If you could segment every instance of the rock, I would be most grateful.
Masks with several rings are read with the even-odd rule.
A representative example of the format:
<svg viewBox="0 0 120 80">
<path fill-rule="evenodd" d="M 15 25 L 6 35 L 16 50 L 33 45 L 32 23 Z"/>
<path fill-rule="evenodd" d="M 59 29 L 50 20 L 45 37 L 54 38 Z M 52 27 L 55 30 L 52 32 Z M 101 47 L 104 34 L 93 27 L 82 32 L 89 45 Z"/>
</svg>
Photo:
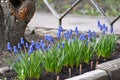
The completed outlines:
<svg viewBox="0 0 120 80">
<path fill-rule="evenodd" d="M 105 70 L 108 74 L 110 76 L 111 80 L 120 80 L 120 58 L 117 59 L 103 63 L 97 66 L 99 70 L 100 69 Z"/>
<path fill-rule="evenodd" d="M 49 30 L 51 31 L 46 31 L 46 34 L 50 34 L 52 37 L 56 38 L 57 36 L 57 30 Z"/>
<path fill-rule="evenodd" d="M 48 34 L 52 36 L 53 37 L 57 37 L 57 30 L 46 30 L 42 28 L 40 29 L 36 29 L 34 30 L 35 34 L 39 35 L 40 36 L 44 36 Z"/>
<path fill-rule="evenodd" d="M 0 68 L 0 74 L 4 74 L 3 73 L 10 70 L 10 68 L 8 67 L 4 67 Z"/>
<path fill-rule="evenodd" d="M 26 27 L 25 34 L 26 35 L 30 35 L 33 31 L 33 29 L 27 28 Z"/>
<path fill-rule="evenodd" d="M 92 71 L 85 73 L 81 75 L 80 75 L 67 79 L 64 80 L 109 80 L 108 77 L 108 73 L 107 75 L 106 71 L 97 69 L 97 70 Z"/>
</svg>

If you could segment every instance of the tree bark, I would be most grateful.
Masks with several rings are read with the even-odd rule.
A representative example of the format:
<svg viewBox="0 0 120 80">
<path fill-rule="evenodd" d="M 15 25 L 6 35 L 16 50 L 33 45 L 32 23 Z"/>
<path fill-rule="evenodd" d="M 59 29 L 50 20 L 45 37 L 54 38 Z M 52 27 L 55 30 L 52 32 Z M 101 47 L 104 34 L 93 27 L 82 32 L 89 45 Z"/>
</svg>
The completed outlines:
<svg viewBox="0 0 120 80">
<path fill-rule="evenodd" d="M 21 37 L 24 37 L 24 33 L 28 23 L 30 22 L 31 18 L 32 18 L 35 11 L 35 1 L 33 0 L 11 0 L 8 2 L 1 2 L 0 5 L 1 3 L 0 8 L 0 27 L 1 25 L 0 29 L 1 33 L 0 31 L 0 42 L 3 44 L 1 45 L 0 46 L 0 50 L 1 48 L 0 52 L 1 51 L 6 49 L 7 42 L 11 42 L 13 46 L 14 45 L 18 45 L 17 44 L 20 40 Z"/>
<path fill-rule="evenodd" d="M 4 24 L 4 16 L 2 6 L 0 4 L 0 51 L 3 49 L 4 45 L 4 33 L 5 29 Z"/>
</svg>

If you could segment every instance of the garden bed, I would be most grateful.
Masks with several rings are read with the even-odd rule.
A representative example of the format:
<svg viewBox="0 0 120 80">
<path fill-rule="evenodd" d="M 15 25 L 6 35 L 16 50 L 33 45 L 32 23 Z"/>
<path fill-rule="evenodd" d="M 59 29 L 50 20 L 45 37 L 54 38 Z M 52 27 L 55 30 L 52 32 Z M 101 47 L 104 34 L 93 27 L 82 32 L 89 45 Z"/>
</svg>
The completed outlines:
<svg viewBox="0 0 120 80">
<path fill-rule="evenodd" d="M 101 58 L 100 60 L 99 58 L 99 64 L 103 63 L 104 62 L 105 62 L 119 58 L 120 58 L 120 44 L 118 43 L 110 59 L 105 60 Z M 7 79 L 8 80 L 14 80 L 14 78 L 16 75 L 14 71 L 11 71 L 10 70 L 6 71 L 4 74 L 0 74 L 0 79 L 3 79 L 5 76 Z M 40 80 L 56 80 L 56 75 L 52 73 L 48 73 L 44 71 L 42 75 Z M 69 71 L 68 73 L 68 68 L 64 67 L 62 70 L 62 72 L 60 74 L 60 80 L 63 80 L 69 78 L 69 73 L 68 75 Z M 84 73 L 90 71 L 91 71 L 91 69 L 90 64 L 87 64 L 83 63 L 83 68 L 82 73 Z M 71 77 L 79 75 L 79 68 L 75 68 L 75 66 L 72 70 L 72 74 Z M 96 56 L 93 60 L 94 61 L 94 65 L 92 66 L 94 66 L 93 71 L 95 68 L 96 60 Z M 1 62 L 1 63 L 2 66 L 7 66 L 3 64 L 5 63 Z"/>
<path fill-rule="evenodd" d="M 99 64 L 112 60 L 119 58 L 120 58 L 120 43 L 118 42 L 117 45 L 115 48 L 115 49 L 112 53 L 111 58 L 107 59 L 101 58 L 98 60 L 97 61 L 97 57 L 95 54 L 94 57 L 90 60 L 93 61 L 93 66 L 92 70 L 94 70 L 96 65 L 96 61 L 100 62 L 99 63 Z M 16 75 L 16 73 L 15 72 L 11 70 L 8 70 L 2 74 L 0 74 L 0 79 L 2 79 L 6 77 L 7 80 L 14 80 L 14 78 Z M 56 80 L 56 74 L 52 73 L 47 73 L 44 69 L 42 75 L 41 73 L 41 78 L 38 80 Z M 60 76 L 60 80 L 65 80 L 63 79 L 69 78 L 69 68 L 67 67 L 63 67 L 63 68 L 59 75 Z M 33 34 L 30 35 L 26 37 L 30 42 L 32 39 L 36 41 L 42 40 L 40 39 L 44 37 L 41 37 L 33 33 Z M 5 54 L 1 54 L 0 59 L 1 63 L 0 61 L 0 67 L 2 67 L 7 66 L 3 60 L 1 59 L 4 58 L 9 58 L 9 53 L 3 53 Z M 90 71 L 91 71 L 91 65 L 90 64 L 82 63 L 82 73 L 84 73 Z M 81 74 L 79 72 L 79 68 L 73 67 L 71 70 L 71 77 Z M 120 39 L 118 40 L 119 41 Z"/>
</svg>

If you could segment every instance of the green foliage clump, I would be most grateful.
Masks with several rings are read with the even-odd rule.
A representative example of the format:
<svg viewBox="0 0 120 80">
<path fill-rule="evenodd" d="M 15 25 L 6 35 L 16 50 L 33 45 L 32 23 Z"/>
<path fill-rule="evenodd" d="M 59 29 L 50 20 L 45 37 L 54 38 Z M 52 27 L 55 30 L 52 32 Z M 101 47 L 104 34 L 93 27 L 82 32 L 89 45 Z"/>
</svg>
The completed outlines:
<svg viewBox="0 0 120 80">
<path fill-rule="evenodd" d="M 111 35 L 102 35 L 99 40 L 97 44 L 96 52 L 98 57 L 98 58 L 103 57 L 110 58 L 111 54 L 111 53 L 113 50 L 115 46 L 117 40 L 117 36 L 113 34 Z"/>
<path fill-rule="evenodd" d="M 19 80 L 27 80 L 25 79 L 30 80 L 35 79 L 39 80 L 41 74 L 43 69 L 43 61 L 42 63 L 43 60 L 41 52 L 37 51 L 34 51 L 32 54 L 28 55 L 27 51 L 26 53 L 22 53 L 18 54 L 18 52 L 14 57 L 13 59 L 13 55 L 10 59 L 5 60 L 12 68 L 17 74 L 17 75 L 16 79 Z"/>
</svg>

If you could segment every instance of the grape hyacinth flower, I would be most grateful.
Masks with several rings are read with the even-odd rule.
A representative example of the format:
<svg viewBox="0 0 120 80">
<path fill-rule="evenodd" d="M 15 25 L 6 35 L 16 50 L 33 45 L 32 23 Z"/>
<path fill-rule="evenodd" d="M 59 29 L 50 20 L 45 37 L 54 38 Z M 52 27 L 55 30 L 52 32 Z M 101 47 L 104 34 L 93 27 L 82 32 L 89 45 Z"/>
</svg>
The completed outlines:
<svg viewBox="0 0 120 80">
<path fill-rule="evenodd" d="M 43 39 L 42 41 L 41 39 L 39 43 L 40 45 L 41 48 L 44 43 Z"/>
<path fill-rule="evenodd" d="M 88 33 L 88 38 L 91 39 L 92 37 L 91 30 L 89 30 Z"/>
<path fill-rule="evenodd" d="M 22 44 L 24 44 L 24 40 L 23 37 L 21 37 L 20 42 Z"/>
<path fill-rule="evenodd" d="M 70 29 L 69 32 L 69 36 L 73 35 L 72 34 L 72 29 Z"/>
<path fill-rule="evenodd" d="M 61 25 L 60 25 L 58 29 L 59 32 L 63 32 L 63 29 Z"/>
<path fill-rule="evenodd" d="M 78 27 L 75 27 L 75 32 L 77 36 L 79 34 Z"/>
<path fill-rule="evenodd" d="M 110 31 L 110 33 L 113 33 L 113 26 L 111 26 Z"/>
<path fill-rule="evenodd" d="M 10 42 L 8 42 L 7 45 L 7 49 L 8 51 L 12 51 L 12 47 Z"/>
<path fill-rule="evenodd" d="M 42 46 L 42 50 L 45 51 L 47 49 L 45 48 L 46 46 L 44 42 L 41 46 Z"/>
<path fill-rule="evenodd" d="M 61 37 L 61 32 L 58 31 L 57 36 L 60 40 Z"/>
<path fill-rule="evenodd" d="M 101 27 L 101 24 L 99 20 L 98 23 L 98 27 Z"/>
<path fill-rule="evenodd" d="M 64 32 L 64 36 L 67 41 L 69 39 L 69 35 L 67 31 L 65 34 Z"/>
<path fill-rule="evenodd" d="M 48 35 L 46 35 L 44 36 L 45 40 L 48 40 Z"/>
<path fill-rule="evenodd" d="M 21 49 L 21 46 L 19 42 L 18 45 L 18 49 Z"/>
<path fill-rule="evenodd" d="M 32 41 L 31 45 L 34 46 L 35 46 L 35 41 L 32 40 Z"/>
<path fill-rule="evenodd" d="M 53 43 L 54 43 L 54 38 L 51 36 L 49 36 L 49 41 Z"/>
<path fill-rule="evenodd" d="M 29 45 L 26 41 L 25 46 L 27 48 L 29 48 Z"/>
<path fill-rule="evenodd" d="M 106 33 L 108 31 L 108 27 L 106 25 L 105 29 Z"/>
<path fill-rule="evenodd" d="M 17 48 L 18 47 L 14 46 L 14 51 L 12 52 L 17 53 L 18 52 Z"/>
<path fill-rule="evenodd" d="M 100 31 L 104 30 L 103 29 L 103 26 L 102 25 L 99 27 Z"/>
<path fill-rule="evenodd" d="M 33 50 L 33 45 L 30 45 L 30 47 L 28 51 L 29 56 L 31 53 L 33 53 L 34 49 Z"/>
<path fill-rule="evenodd" d="M 45 40 L 50 42 L 54 43 L 54 38 L 52 36 L 48 35 L 46 35 L 45 38 Z"/>
<path fill-rule="evenodd" d="M 92 37 L 95 38 L 96 38 L 96 32 L 94 30 L 92 33 Z"/>
<path fill-rule="evenodd" d="M 106 27 L 104 23 L 103 25 L 103 29 L 107 28 Z"/>
<path fill-rule="evenodd" d="M 86 39 L 86 38 L 85 34 L 81 34 L 79 37 L 80 40 L 85 41 Z"/>
<path fill-rule="evenodd" d="M 35 46 L 36 50 L 39 50 L 40 48 L 40 44 L 38 43 L 37 42 Z"/>
</svg>

